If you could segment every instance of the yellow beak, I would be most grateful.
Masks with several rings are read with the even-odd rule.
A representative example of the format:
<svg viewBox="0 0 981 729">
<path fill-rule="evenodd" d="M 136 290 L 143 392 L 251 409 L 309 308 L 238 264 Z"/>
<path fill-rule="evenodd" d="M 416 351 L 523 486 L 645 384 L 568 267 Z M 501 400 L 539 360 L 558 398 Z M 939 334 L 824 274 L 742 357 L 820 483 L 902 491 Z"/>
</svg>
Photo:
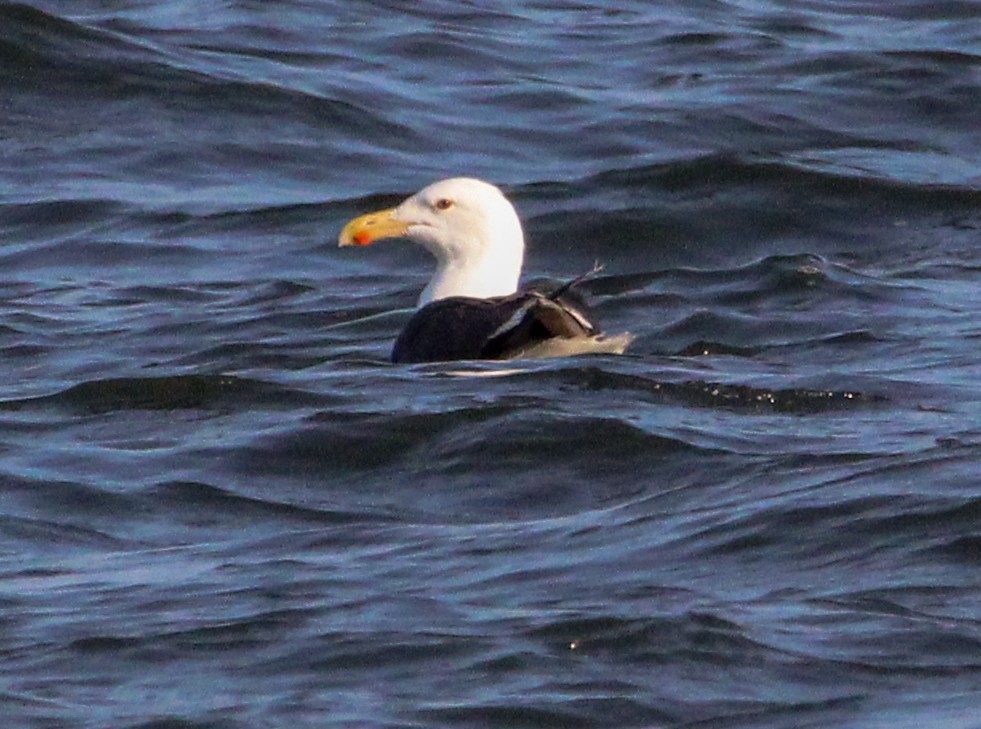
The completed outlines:
<svg viewBox="0 0 981 729">
<path fill-rule="evenodd" d="M 395 207 L 361 216 L 352 220 L 346 224 L 339 236 L 339 246 L 365 246 L 381 239 L 406 236 L 408 226 L 405 222 L 395 219 Z"/>
</svg>

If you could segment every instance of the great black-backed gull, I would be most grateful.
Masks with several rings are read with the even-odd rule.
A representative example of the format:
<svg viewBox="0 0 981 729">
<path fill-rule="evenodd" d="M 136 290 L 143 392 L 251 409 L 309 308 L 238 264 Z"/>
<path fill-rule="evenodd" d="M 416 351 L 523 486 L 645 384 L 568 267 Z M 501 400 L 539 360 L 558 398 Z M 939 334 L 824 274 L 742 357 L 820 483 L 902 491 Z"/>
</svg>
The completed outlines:
<svg viewBox="0 0 981 729">
<path fill-rule="evenodd" d="M 393 362 L 420 362 L 527 357 L 560 356 L 590 352 L 622 353 L 633 337 L 628 334 L 604 337 L 569 293 L 579 279 L 549 291 L 541 288 L 517 290 L 524 257 L 524 236 L 517 212 L 501 191 L 494 185 L 472 178 L 452 178 L 433 183 L 395 207 L 361 216 L 347 223 L 339 237 L 339 246 L 364 246 L 385 238 L 405 238 L 424 246 L 437 260 L 436 271 L 418 299 L 418 308 L 397 339 L 392 352 Z"/>
</svg>

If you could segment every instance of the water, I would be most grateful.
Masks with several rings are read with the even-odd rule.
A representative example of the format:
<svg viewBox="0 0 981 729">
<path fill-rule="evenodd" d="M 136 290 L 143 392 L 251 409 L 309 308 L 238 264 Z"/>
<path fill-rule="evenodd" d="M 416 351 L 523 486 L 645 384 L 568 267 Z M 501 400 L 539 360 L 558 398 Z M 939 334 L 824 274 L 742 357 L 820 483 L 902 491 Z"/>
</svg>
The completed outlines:
<svg viewBox="0 0 981 729">
<path fill-rule="evenodd" d="M 645 727 L 981 728 L 981 330 L 979 316 L 981 196 L 981 9 L 973 2 L 526 2 L 82 1 L 0 5 L 0 656 L 0 710 L 8 727 Z M 335 236 L 349 217 L 395 201 L 435 179 L 463 173 L 502 184 L 527 223 L 527 277 L 574 277 L 599 260 L 607 267 L 587 288 L 604 328 L 637 335 L 629 354 L 521 362 L 391 366 L 386 355 L 432 267 L 426 253 L 402 242 L 339 251 Z"/>
</svg>

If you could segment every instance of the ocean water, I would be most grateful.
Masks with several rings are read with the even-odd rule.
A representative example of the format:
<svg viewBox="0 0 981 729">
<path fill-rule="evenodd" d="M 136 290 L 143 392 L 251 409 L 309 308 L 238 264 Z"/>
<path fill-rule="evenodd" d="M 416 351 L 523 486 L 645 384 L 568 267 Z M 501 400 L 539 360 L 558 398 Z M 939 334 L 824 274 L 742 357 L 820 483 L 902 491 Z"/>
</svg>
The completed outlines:
<svg viewBox="0 0 981 729">
<path fill-rule="evenodd" d="M 0 724 L 16 728 L 496 727 L 981 729 L 981 4 L 963 1 L 553 0 L 395 3 L 390 0 L 0 0 Z M 340 251 L 335 237 L 348 218 L 396 201 L 435 179 L 464 173 L 497 182 L 517 204 L 529 242 L 526 277 L 572 278 L 600 261 L 606 268 L 584 287 L 605 330 L 637 335 L 627 355 L 509 362 L 391 366 L 387 353 L 432 268 L 426 253 L 403 241 Z"/>
</svg>

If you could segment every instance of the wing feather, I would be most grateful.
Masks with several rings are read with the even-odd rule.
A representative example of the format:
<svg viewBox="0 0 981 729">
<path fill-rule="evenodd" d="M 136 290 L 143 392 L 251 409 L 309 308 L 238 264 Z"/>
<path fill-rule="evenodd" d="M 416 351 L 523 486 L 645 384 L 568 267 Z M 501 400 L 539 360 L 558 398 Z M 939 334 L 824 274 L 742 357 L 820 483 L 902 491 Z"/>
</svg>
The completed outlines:
<svg viewBox="0 0 981 729">
<path fill-rule="evenodd" d="M 549 290 L 538 287 L 508 296 L 488 298 L 450 297 L 434 301 L 419 309 L 410 319 L 396 340 L 391 357 L 395 363 L 410 363 L 478 359 L 507 359 L 521 354 L 548 340 L 594 337 L 600 333 L 585 312 L 585 304 L 572 289 L 585 277 L 581 277 L 556 289 Z"/>
</svg>

